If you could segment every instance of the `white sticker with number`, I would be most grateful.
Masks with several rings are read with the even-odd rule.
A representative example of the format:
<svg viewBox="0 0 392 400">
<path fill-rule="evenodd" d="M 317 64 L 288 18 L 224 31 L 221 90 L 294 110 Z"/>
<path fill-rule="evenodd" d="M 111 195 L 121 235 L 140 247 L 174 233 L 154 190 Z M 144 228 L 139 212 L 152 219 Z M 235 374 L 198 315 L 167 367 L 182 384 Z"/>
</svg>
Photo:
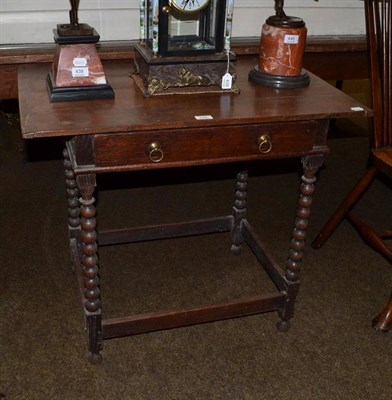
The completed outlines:
<svg viewBox="0 0 392 400">
<path fill-rule="evenodd" d="M 287 44 L 298 44 L 299 42 L 299 35 L 288 35 L 287 33 L 284 37 L 284 43 Z"/>
<path fill-rule="evenodd" d="M 232 75 L 228 73 L 227 73 L 222 77 L 222 81 L 221 88 L 224 89 L 231 89 L 232 87 Z"/>
<path fill-rule="evenodd" d="M 87 66 L 87 59 L 84 57 L 77 57 L 73 59 L 73 63 L 74 67 L 83 67 Z"/>
<path fill-rule="evenodd" d="M 210 115 L 197 115 L 199 116 L 194 116 L 196 120 L 213 120 L 213 117 Z"/>
<path fill-rule="evenodd" d="M 89 68 L 87 67 L 73 67 L 72 70 L 72 77 L 76 78 L 79 77 L 88 77 L 89 75 Z"/>
</svg>

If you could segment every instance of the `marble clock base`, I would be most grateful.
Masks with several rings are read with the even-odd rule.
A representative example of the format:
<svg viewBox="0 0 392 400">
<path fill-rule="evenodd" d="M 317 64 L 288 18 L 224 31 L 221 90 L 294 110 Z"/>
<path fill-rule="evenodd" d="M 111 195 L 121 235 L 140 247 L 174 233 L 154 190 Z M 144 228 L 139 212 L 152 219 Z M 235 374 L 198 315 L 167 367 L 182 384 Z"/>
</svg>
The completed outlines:
<svg viewBox="0 0 392 400">
<path fill-rule="evenodd" d="M 153 55 L 149 48 L 144 45 L 137 44 L 135 47 L 135 57 L 134 59 L 136 71 L 132 76 L 138 86 L 146 97 L 157 95 L 182 94 L 219 93 L 239 93 L 239 89 L 234 85 L 236 76 L 233 61 L 235 61 L 234 57 L 230 61 L 229 71 L 233 78 L 233 84 L 231 89 L 221 89 L 222 77 L 227 73 L 227 56 L 224 54 L 219 54 L 175 57 L 173 56 L 162 57 Z"/>
</svg>

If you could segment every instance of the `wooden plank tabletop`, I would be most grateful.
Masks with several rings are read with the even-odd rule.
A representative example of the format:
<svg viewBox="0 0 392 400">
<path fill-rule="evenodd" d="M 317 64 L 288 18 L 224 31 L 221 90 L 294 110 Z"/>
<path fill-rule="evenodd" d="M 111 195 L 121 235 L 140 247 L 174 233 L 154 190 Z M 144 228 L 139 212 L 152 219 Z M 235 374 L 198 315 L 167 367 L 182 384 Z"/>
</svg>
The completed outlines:
<svg viewBox="0 0 392 400">
<path fill-rule="evenodd" d="M 106 75 L 115 92 L 115 99 L 50 103 L 45 80 L 48 69 L 48 65 L 21 65 L 18 74 L 19 100 L 22 136 L 27 139 L 31 138 L 134 131 L 146 131 L 158 129 L 198 128 L 208 126 L 224 126 L 238 124 L 247 124 L 350 117 L 356 116 L 361 117 L 372 115 L 372 111 L 327 83 L 310 73 L 311 81 L 308 87 L 297 89 L 277 89 L 261 86 L 248 81 L 248 74 L 251 68 L 257 64 L 257 58 L 253 56 L 241 56 L 236 64 L 238 78 L 236 84 L 241 93 L 156 96 L 145 99 L 129 75 L 133 68 L 129 61 L 109 61 L 105 63 Z M 210 115 L 213 119 L 197 120 L 195 116 Z"/>
</svg>

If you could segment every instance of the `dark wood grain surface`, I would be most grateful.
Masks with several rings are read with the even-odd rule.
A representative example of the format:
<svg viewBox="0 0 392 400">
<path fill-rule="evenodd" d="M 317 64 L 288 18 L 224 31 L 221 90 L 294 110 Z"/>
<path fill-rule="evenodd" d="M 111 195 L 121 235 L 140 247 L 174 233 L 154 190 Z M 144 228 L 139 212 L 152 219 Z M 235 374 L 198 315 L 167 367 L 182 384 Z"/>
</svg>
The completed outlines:
<svg viewBox="0 0 392 400">
<path fill-rule="evenodd" d="M 256 56 L 242 56 L 237 63 L 238 83 L 241 94 L 215 94 L 160 96 L 145 99 L 129 75 L 134 66 L 128 61 L 110 61 L 105 64 L 107 76 L 115 91 L 116 99 L 54 103 L 50 103 L 45 82 L 45 77 L 48 71 L 48 65 L 22 65 L 19 71 L 19 92 L 22 133 L 24 138 L 60 136 L 70 136 L 88 134 L 190 128 L 201 128 L 209 126 L 294 121 L 316 119 L 323 119 L 370 115 L 371 111 L 335 88 L 312 74 L 309 87 L 290 90 L 278 90 L 257 85 L 248 81 L 248 72 L 257 62 Z M 195 116 L 211 115 L 212 120 L 197 120 Z M 352 107 L 362 107 L 362 110 L 354 111 Z"/>
</svg>

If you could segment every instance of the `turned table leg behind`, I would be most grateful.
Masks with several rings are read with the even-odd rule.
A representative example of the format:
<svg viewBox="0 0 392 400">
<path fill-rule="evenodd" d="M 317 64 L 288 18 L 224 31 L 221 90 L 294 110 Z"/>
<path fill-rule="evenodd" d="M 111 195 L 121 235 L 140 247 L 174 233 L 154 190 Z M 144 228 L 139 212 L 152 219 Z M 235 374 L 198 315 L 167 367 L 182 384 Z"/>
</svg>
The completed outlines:
<svg viewBox="0 0 392 400">
<path fill-rule="evenodd" d="M 235 198 L 233 209 L 233 225 L 231 231 L 232 244 L 231 249 L 232 254 L 237 255 L 241 253 L 243 243 L 244 239 L 241 228 L 241 221 L 246 218 L 247 193 L 248 177 L 248 171 L 242 171 L 237 174 Z"/>
</svg>

